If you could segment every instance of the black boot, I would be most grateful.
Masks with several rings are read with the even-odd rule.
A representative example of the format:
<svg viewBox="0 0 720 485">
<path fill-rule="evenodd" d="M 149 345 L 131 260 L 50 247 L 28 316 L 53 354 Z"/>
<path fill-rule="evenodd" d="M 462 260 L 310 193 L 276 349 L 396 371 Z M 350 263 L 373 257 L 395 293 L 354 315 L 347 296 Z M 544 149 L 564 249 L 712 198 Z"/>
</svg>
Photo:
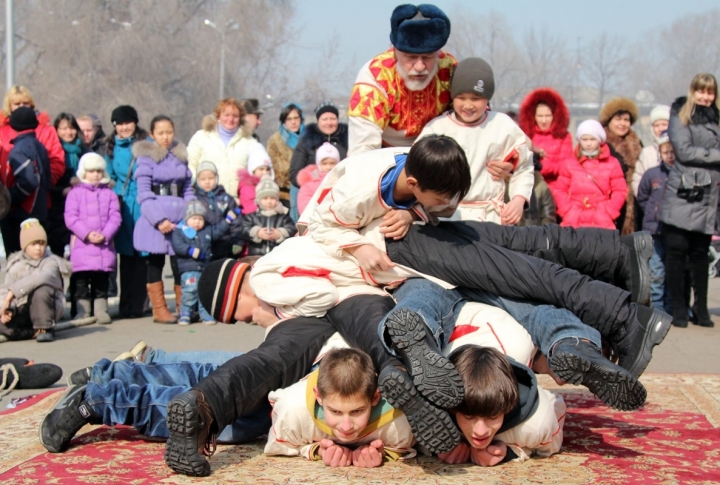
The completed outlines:
<svg viewBox="0 0 720 485">
<path fill-rule="evenodd" d="M 653 348 L 662 342 L 670 329 L 672 318 L 664 312 L 640 305 L 633 305 L 635 310 L 625 325 L 624 332 L 620 332 L 612 338 L 619 358 L 619 365 L 628 370 L 634 377 L 640 377 L 651 360 Z"/>
<path fill-rule="evenodd" d="M 434 405 L 445 408 L 453 408 L 460 404 L 464 397 L 464 388 L 463 381 L 452 363 L 443 355 L 421 316 L 417 313 L 406 309 L 390 312 L 386 319 L 387 332 L 413 378 L 413 382 L 418 391 Z"/>
<path fill-rule="evenodd" d="M 93 412 L 84 400 L 86 386 L 71 386 L 60 399 L 53 410 L 46 416 L 41 425 L 40 432 L 40 441 L 47 450 L 53 453 L 62 453 L 68 448 L 70 442 L 80 429 L 87 424 L 101 424 L 101 417 Z"/>
<path fill-rule="evenodd" d="M 603 356 L 600 351 L 589 342 L 575 338 L 568 338 L 560 341 L 553 347 L 549 365 L 558 377 L 569 383 L 577 385 L 582 384 L 606 404 L 611 407 L 624 411 L 637 409 L 645 402 L 647 395 L 645 388 L 637 379 L 625 369 L 614 364 Z"/>
<path fill-rule="evenodd" d="M 433 405 L 420 396 L 414 386 L 410 377 L 404 370 L 391 366 L 387 366 L 381 370 L 378 379 L 378 384 L 384 398 L 394 407 L 404 413 L 411 427 L 414 436 L 419 444 L 423 445 L 429 452 L 438 454 L 453 450 L 460 442 L 460 433 L 451 416 L 447 411 Z"/>
<path fill-rule="evenodd" d="M 628 250 L 627 260 L 618 262 L 618 279 L 624 283 L 625 289 L 631 292 L 633 302 L 643 305 L 650 304 L 651 275 L 649 261 L 653 253 L 653 243 L 651 234 L 646 231 L 635 232 L 635 233 L 623 236 L 619 239 Z"/>
<path fill-rule="evenodd" d="M 169 433 L 164 458 L 167 465 L 176 472 L 190 476 L 209 476 L 211 472 L 210 464 L 205 456 L 211 457 L 215 450 L 215 435 L 213 414 L 202 393 L 196 390 L 191 390 L 175 397 L 168 405 L 166 422 Z"/>
</svg>

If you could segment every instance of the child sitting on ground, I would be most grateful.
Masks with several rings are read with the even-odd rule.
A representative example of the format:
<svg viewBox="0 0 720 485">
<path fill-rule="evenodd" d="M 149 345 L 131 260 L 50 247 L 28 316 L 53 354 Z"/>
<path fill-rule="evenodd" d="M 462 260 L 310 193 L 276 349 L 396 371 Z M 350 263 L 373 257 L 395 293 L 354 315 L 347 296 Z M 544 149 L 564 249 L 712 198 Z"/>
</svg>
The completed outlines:
<svg viewBox="0 0 720 485">
<path fill-rule="evenodd" d="M 284 240 L 293 236 L 298 232 L 294 222 L 288 214 L 289 210 L 279 202 L 280 191 L 278 186 L 269 175 L 265 175 L 255 189 L 257 209 L 254 213 L 244 215 L 241 228 L 241 234 L 243 239 L 248 242 L 248 255 L 265 255 L 275 248 Z"/>
<path fill-rule="evenodd" d="M 340 155 L 338 149 L 330 143 L 326 142 L 316 150 L 316 165 L 310 165 L 302 169 L 297 176 L 297 180 L 300 187 L 297 198 L 297 205 L 299 213 L 302 214 L 308 203 L 319 186 L 327 173 L 331 171 L 340 161 Z"/>
<path fill-rule="evenodd" d="M 430 134 L 441 134 L 454 138 L 465 151 L 471 172 L 472 184 L 468 193 L 460 202 L 453 216 L 452 220 L 468 220 L 494 222 L 509 225 L 517 224 L 521 219 L 525 205 L 530 200 L 534 182 L 532 159 L 525 134 L 507 114 L 490 110 L 488 104 L 492 98 L 495 88 L 494 74 L 490 65 L 481 58 L 467 58 L 458 63 L 451 81 L 451 95 L 453 99 L 453 109 L 429 122 L 419 136 L 418 140 Z M 509 203 L 505 203 L 506 184 L 504 179 L 496 180 L 487 169 L 488 161 L 497 160 L 514 163 L 514 169 L 507 185 Z"/>
<path fill-rule="evenodd" d="M 196 173 L 195 194 L 198 200 L 204 204 L 207 209 L 205 217 L 207 224 L 213 226 L 217 224 L 231 212 L 238 216 L 232 223 L 228 232 L 213 242 L 212 247 L 212 256 L 213 260 L 239 256 L 242 252 L 243 245 L 241 233 L 241 226 L 242 222 L 241 211 L 232 195 L 227 194 L 224 187 L 218 183 L 218 174 L 216 166 L 212 162 L 204 161 L 199 164 Z"/>
<path fill-rule="evenodd" d="M 554 194 L 558 214 L 562 219 L 561 225 L 577 228 L 582 227 L 598 227 L 612 230 L 616 228 L 615 223 L 625 203 L 628 189 L 622 168 L 618 160 L 611 155 L 609 147 L 606 143 L 606 132 L 597 120 L 586 120 L 579 125 L 577 131 L 578 144 L 575 150 L 576 160 L 570 159 L 561 168 L 555 185 Z"/>
<path fill-rule="evenodd" d="M 48 252 L 46 232 L 37 219 L 27 219 L 21 223 L 20 236 L 20 245 L 22 250 L 9 255 L 4 283 L 0 287 L 0 298 L 2 305 L 0 312 L 0 333 L 12 340 L 24 340 L 35 338 L 39 342 L 52 342 L 54 338 L 54 327 L 56 322 L 63 317 L 65 306 L 64 285 L 63 276 L 69 276 L 70 269 L 66 260 Z"/>
<path fill-rule="evenodd" d="M 223 220 L 213 226 L 205 224 L 206 207 L 199 201 L 189 201 L 186 207 L 184 220 L 173 230 L 172 239 L 172 246 L 177 258 L 179 271 L 181 275 L 182 295 L 181 299 L 179 325 L 190 325 L 191 317 L 197 307 L 202 322 L 209 325 L 216 324 L 215 320 L 198 301 L 198 281 L 202 271 L 212 259 L 212 243 L 226 233 L 237 216 L 234 212 L 228 212 Z"/>
<path fill-rule="evenodd" d="M 90 317 L 92 307 L 98 323 L 108 324 L 112 321 L 108 313 L 107 297 L 109 281 L 109 274 L 116 270 L 116 252 L 112 241 L 121 224 L 121 215 L 118 197 L 108 185 L 110 180 L 106 170 L 106 162 L 102 156 L 92 152 L 84 155 L 80 158 L 77 174 L 80 181 L 68 194 L 65 206 L 65 224 L 73 235 L 70 242 L 70 258 L 76 283 L 75 294 L 77 309 L 76 320 Z M 95 297 L 93 306 L 90 301 L 91 287 Z"/>
<path fill-rule="evenodd" d="M 257 211 L 256 198 L 256 187 L 260 182 L 264 175 L 269 175 L 274 181 L 274 173 L 271 159 L 261 144 L 255 144 L 250 150 L 248 157 L 248 167 L 238 170 L 238 196 L 243 215 L 251 214 Z"/>
</svg>

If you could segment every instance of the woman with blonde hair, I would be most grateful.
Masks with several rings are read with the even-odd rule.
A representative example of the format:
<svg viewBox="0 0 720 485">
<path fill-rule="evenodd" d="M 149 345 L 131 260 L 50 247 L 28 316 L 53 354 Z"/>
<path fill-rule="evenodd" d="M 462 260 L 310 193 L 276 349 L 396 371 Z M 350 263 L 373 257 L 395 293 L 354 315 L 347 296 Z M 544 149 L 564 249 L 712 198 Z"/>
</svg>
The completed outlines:
<svg viewBox="0 0 720 485">
<path fill-rule="evenodd" d="M 701 73 L 693 77 L 687 97 L 678 97 L 672 105 L 669 128 L 669 136 L 677 158 L 669 173 L 659 216 L 666 244 L 666 284 L 672 301 L 673 311 L 673 324 L 685 328 L 689 322 L 685 296 L 685 281 L 684 274 L 686 259 L 689 255 L 695 293 L 693 310 L 696 323 L 701 326 L 714 327 L 707 308 L 709 259 L 708 253 L 712 235 L 715 230 L 720 179 L 720 104 L 717 97 L 718 89 L 717 81 L 712 74 Z"/>
<path fill-rule="evenodd" d="M 35 102 L 29 90 L 25 86 L 15 85 L 10 88 L 6 94 L 3 103 L 2 112 L 0 116 L 0 143 L 2 155 L 0 159 L 0 171 L 4 177 L 8 169 L 7 164 L 7 155 L 13 146 L 12 141 L 18 133 L 9 126 L 9 116 L 17 107 L 26 106 L 36 110 Z M 49 115 L 45 112 L 36 111 L 39 124 L 35 131 L 37 139 L 47 150 L 50 162 L 51 182 L 53 187 L 65 172 L 65 154 L 55 129 L 52 125 Z"/>
<path fill-rule="evenodd" d="M 219 184 L 223 185 L 226 191 L 237 200 L 238 172 L 242 169 L 247 167 L 248 156 L 252 147 L 260 144 L 252 136 L 252 130 L 243 123 L 245 112 L 243 104 L 234 98 L 227 98 L 222 100 L 216 105 L 213 115 L 206 116 L 203 120 L 201 130 L 197 131 L 190 140 L 187 147 L 188 155 L 188 166 L 195 178 L 198 165 L 202 162 L 211 161 L 217 168 Z"/>
</svg>

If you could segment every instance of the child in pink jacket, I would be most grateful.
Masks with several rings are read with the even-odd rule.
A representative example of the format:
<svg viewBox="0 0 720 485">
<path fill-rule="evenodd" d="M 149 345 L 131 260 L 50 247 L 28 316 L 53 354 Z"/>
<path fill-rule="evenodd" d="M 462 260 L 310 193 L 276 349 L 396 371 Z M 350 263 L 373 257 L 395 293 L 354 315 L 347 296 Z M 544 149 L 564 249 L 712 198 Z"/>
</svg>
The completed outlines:
<svg viewBox="0 0 720 485">
<path fill-rule="evenodd" d="M 298 173 L 297 180 L 300 187 L 297 199 L 298 211 L 300 215 L 304 210 L 327 173 L 331 171 L 340 161 L 340 155 L 338 149 L 330 143 L 326 142 L 316 150 L 316 165 L 311 165 L 304 168 Z"/>
<path fill-rule="evenodd" d="M 617 159 L 611 156 L 606 140 L 606 134 L 601 124 L 595 120 L 586 120 L 578 126 L 577 135 L 579 142 L 575 150 L 576 158 L 569 160 L 561 169 L 556 184 L 556 189 L 553 193 L 557 207 L 557 213 L 562 219 L 561 225 L 575 227 L 596 227 L 616 230 L 615 221 L 619 216 L 627 195 L 628 188 L 621 166 Z"/>
<path fill-rule="evenodd" d="M 256 187 L 264 175 L 268 175 L 274 180 L 274 173 L 271 159 L 261 144 L 257 144 L 252 147 L 248 156 L 248 163 L 247 168 L 240 169 L 238 173 L 239 182 L 238 185 L 238 202 L 241 207 L 243 215 L 255 213 L 258 209 L 255 202 L 256 194 Z"/>
</svg>

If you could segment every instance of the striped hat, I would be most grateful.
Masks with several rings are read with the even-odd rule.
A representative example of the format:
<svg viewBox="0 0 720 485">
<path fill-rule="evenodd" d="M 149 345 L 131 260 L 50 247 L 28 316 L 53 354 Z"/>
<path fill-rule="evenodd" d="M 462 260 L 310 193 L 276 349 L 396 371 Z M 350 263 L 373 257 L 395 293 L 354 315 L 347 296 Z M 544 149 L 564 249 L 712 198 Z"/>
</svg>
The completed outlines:
<svg viewBox="0 0 720 485">
<path fill-rule="evenodd" d="M 225 323 L 234 323 L 234 316 L 238 303 L 241 286 L 244 278 L 251 265 L 227 258 L 210 263 L 203 271 L 198 282 L 198 294 L 200 302 L 207 311 L 218 321 Z"/>
</svg>

